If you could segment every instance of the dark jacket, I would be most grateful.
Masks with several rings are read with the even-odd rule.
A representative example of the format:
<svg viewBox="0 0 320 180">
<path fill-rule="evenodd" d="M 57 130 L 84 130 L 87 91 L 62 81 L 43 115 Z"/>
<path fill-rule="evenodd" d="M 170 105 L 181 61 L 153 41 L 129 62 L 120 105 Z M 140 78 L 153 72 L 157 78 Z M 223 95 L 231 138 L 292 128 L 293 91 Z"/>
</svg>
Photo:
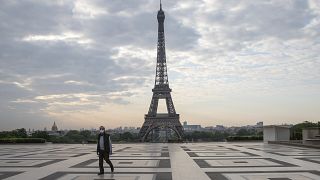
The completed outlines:
<svg viewBox="0 0 320 180">
<path fill-rule="evenodd" d="M 112 154 L 112 146 L 110 138 L 110 135 L 105 133 L 101 136 L 104 136 L 104 150 L 110 154 Z M 100 148 L 100 138 L 101 134 L 99 134 L 97 140 L 98 140 L 97 143 L 97 152 L 99 152 Z"/>
</svg>

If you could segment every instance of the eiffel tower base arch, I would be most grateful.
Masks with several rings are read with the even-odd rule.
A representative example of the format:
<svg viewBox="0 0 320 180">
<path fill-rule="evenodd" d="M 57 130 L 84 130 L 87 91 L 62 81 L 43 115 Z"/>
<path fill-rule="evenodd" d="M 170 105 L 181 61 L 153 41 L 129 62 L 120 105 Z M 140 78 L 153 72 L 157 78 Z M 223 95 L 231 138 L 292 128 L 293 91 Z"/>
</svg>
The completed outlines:
<svg viewBox="0 0 320 180">
<path fill-rule="evenodd" d="M 140 130 L 139 135 L 142 142 L 145 142 L 147 138 L 151 131 L 157 128 L 171 129 L 172 130 L 175 132 L 178 138 L 178 141 L 182 141 L 183 137 L 183 128 L 179 120 L 179 114 L 175 114 L 175 116 L 168 116 L 168 114 L 157 114 L 157 116 L 153 117 L 146 114 L 145 117 L 145 121 L 141 129 Z"/>
</svg>

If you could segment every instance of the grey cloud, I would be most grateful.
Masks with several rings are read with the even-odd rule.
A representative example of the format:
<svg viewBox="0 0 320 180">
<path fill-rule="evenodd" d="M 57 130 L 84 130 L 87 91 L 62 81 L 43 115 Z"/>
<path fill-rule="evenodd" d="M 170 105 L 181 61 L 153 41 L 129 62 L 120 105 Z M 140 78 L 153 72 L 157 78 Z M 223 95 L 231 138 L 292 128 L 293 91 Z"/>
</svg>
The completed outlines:
<svg viewBox="0 0 320 180">
<path fill-rule="evenodd" d="M 68 3 L 61 5 L 53 1 L 35 1 L 31 0 L 23 1 L 12 1 L 2 1 L 0 9 L 1 11 L 1 19 L 5 20 L 1 27 L 1 34 L 5 37 L 13 38 L 13 39 L 22 37 L 23 35 L 31 33 L 34 34 L 40 34 L 57 33 L 76 25 L 72 21 L 72 12 L 73 4 L 68 4 Z"/>
<path fill-rule="evenodd" d="M 269 37 L 273 37 L 285 40 L 300 38 L 304 38 L 305 36 L 303 28 L 311 22 L 315 16 L 312 12 L 307 1 L 295 0 L 297 1 L 286 1 L 282 2 L 272 1 L 238 1 L 233 8 L 238 8 L 235 10 L 231 9 L 227 3 L 220 2 L 224 8 L 214 10 L 214 11 L 208 13 L 206 17 L 206 21 L 213 24 L 213 26 L 219 26 L 216 28 L 221 28 L 219 31 L 224 37 L 235 41 L 254 41 Z M 211 35 L 214 36 L 215 32 Z"/>
</svg>

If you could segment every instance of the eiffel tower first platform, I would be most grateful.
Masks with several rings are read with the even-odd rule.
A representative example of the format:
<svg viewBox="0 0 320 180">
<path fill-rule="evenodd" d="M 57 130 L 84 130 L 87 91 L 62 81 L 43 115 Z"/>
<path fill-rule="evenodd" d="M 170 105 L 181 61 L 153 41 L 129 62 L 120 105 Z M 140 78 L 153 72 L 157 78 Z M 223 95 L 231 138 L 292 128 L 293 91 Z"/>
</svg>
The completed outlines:
<svg viewBox="0 0 320 180">
<path fill-rule="evenodd" d="M 169 87 L 166 59 L 165 46 L 164 25 L 165 15 L 162 9 L 162 5 L 160 0 L 160 9 L 157 14 L 158 24 L 158 32 L 157 55 L 156 73 L 154 89 L 152 89 L 153 94 L 151 102 L 148 113 L 145 115 L 145 119 L 144 123 L 141 128 L 139 134 L 142 142 L 146 141 L 149 134 L 153 134 L 155 131 L 164 130 L 166 133 L 166 137 L 165 141 L 168 141 L 168 133 L 172 131 L 175 132 L 176 138 L 181 142 L 183 135 L 183 128 L 179 120 L 179 114 L 176 113 L 172 99 L 171 94 L 171 90 Z M 167 113 L 163 113 L 161 114 L 157 113 L 159 99 L 165 99 L 167 108 Z"/>
</svg>

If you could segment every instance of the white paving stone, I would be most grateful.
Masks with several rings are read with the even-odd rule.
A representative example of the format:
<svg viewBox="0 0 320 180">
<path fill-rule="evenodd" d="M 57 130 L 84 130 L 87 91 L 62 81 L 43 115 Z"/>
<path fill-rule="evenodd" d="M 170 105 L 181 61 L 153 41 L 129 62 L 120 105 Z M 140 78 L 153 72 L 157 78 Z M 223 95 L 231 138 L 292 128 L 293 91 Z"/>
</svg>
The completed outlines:
<svg viewBox="0 0 320 180">
<path fill-rule="evenodd" d="M 272 162 L 265 159 L 226 159 L 220 160 L 222 159 L 217 159 L 215 160 L 204 160 L 211 166 L 222 166 L 220 167 L 227 166 L 237 166 L 241 167 L 250 166 L 276 166 L 280 164 L 273 162 Z"/>
</svg>

